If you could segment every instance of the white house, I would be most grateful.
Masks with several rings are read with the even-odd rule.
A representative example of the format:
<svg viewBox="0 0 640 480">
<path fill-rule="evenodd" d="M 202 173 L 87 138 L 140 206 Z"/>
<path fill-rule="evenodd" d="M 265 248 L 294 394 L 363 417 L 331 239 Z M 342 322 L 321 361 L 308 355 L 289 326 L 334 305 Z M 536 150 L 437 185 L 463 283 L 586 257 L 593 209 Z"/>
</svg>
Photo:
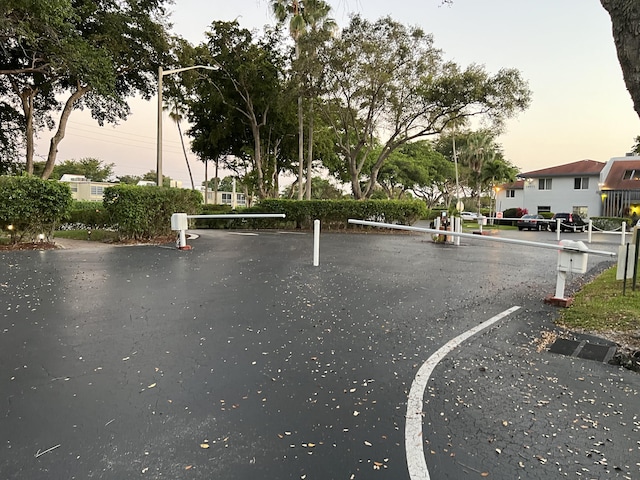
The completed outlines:
<svg viewBox="0 0 640 480">
<path fill-rule="evenodd" d="M 520 179 L 517 183 L 503 185 L 497 193 L 496 199 L 497 211 L 503 211 L 509 208 L 520 208 L 525 209 L 530 213 L 555 212 L 564 212 L 577 213 L 585 217 L 601 215 L 602 203 L 600 192 L 600 175 L 606 164 L 592 160 L 583 160 L 572 163 L 519 174 Z"/>
<path fill-rule="evenodd" d="M 589 160 L 584 160 L 563 165 L 519 174 L 519 181 L 503 185 L 497 190 L 496 199 L 497 210 L 502 211 L 517 207 L 525 209 L 530 213 L 551 212 L 564 212 L 577 213 L 585 217 L 599 216 L 640 218 L 640 156 L 629 154 L 623 157 L 613 157 L 606 163 Z"/>
<path fill-rule="evenodd" d="M 75 200 L 90 201 L 102 201 L 103 197 L 104 189 L 115 184 L 106 182 L 95 182 L 88 180 L 84 175 L 63 174 L 60 181 L 68 183 L 72 193 L 72 198 Z"/>
</svg>

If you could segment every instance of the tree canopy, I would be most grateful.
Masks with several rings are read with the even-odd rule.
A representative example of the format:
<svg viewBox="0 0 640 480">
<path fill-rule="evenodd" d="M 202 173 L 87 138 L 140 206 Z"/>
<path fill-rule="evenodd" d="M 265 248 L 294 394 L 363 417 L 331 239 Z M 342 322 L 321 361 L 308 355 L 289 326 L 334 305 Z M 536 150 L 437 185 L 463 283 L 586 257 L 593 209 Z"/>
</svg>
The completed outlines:
<svg viewBox="0 0 640 480">
<path fill-rule="evenodd" d="M 34 138 L 46 128 L 54 129 L 42 177 L 48 179 L 54 168 L 58 146 L 64 137 L 68 120 L 73 110 L 86 107 L 100 124 L 126 119 L 129 112 L 128 99 L 135 95 L 148 98 L 154 93 L 155 75 L 158 66 L 164 63 L 168 49 L 164 0 L 53 0 L 45 2 L 35 2 L 27 0 L 5 0 L 0 7 L 0 92 L 6 100 L 4 105 L 20 117 L 26 156 L 25 161 L 27 173 L 33 173 Z M 59 119 L 55 123 L 53 113 L 59 113 Z"/>
<path fill-rule="evenodd" d="M 462 68 L 451 62 L 444 61 L 441 52 L 434 47 L 432 37 L 416 27 L 407 27 L 387 17 L 372 23 L 356 15 L 343 33 L 319 53 L 320 60 L 325 66 L 322 111 L 327 122 L 331 124 L 336 136 L 336 144 L 350 177 L 354 198 L 366 198 L 373 192 L 380 169 L 393 151 L 406 143 L 440 133 L 451 123 L 467 117 L 478 117 L 499 126 L 504 119 L 526 108 L 530 101 L 530 91 L 518 71 L 505 68 L 492 76 L 477 64 Z M 380 131 L 385 137 L 375 163 L 366 164 L 369 154 L 375 147 Z M 362 177 L 368 178 L 362 187 Z"/>
</svg>

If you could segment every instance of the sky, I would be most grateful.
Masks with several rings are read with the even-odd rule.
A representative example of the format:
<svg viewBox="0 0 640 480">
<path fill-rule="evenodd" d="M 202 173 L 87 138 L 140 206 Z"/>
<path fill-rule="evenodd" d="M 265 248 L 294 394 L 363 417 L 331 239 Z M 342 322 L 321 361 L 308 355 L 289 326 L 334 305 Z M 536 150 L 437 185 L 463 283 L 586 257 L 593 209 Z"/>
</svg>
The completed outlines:
<svg viewBox="0 0 640 480">
<path fill-rule="evenodd" d="M 532 102 L 528 109 L 507 122 L 504 134 L 498 139 L 508 160 L 523 172 L 587 159 L 605 162 L 612 157 L 622 156 L 630 150 L 640 132 L 640 121 L 624 84 L 612 37 L 610 18 L 598 0 L 454 0 L 453 5 L 442 5 L 440 0 L 330 0 L 333 17 L 340 26 L 345 26 L 354 12 L 372 21 L 387 15 L 404 24 L 418 26 L 433 35 L 435 47 L 443 51 L 443 58 L 462 65 L 481 64 L 492 74 L 503 68 L 517 68 L 532 90 Z M 97 158 L 107 164 L 115 163 L 115 175 L 141 175 L 156 168 L 156 138 L 157 98 L 147 101 L 135 99 L 130 102 L 132 115 L 118 126 L 99 126 L 87 112 L 73 112 L 66 135 L 59 147 L 58 162 L 89 157 Z M 173 32 L 194 44 L 203 43 L 208 28 L 214 20 L 237 20 L 243 28 L 256 29 L 276 22 L 271 15 L 268 0 L 176 0 L 171 7 Z M 190 183 L 177 129 L 165 113 L 163 123 L 163 173 L 182 182 L 186 188 Z M 189 156 L 196 186 L 204 180 L 204 167 L 190 151 Z M 37 154 L 45 155 L 50 136 L 40 137 Z M 213 177 L 213 168 L 209 167 L 209 177 Z"/>
</svg>

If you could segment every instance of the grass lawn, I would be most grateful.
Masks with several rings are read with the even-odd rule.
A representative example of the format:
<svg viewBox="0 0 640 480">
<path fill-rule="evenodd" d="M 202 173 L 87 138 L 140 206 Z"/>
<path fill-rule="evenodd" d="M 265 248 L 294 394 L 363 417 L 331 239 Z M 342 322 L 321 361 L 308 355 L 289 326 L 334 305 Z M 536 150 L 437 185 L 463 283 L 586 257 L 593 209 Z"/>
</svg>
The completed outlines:
<svg viewBox="0 0 640 480">
<path fill-rule="evenodd" d="M 114 231 L 102 230 L 98 229 L 96 230 L 92 230 L 90 234 L 88 230 L 62 230 L 54 232 L 54 237 L 78 240 L 86 240 L 104 242 L 112 242 L 118 240 L 118 233 Z"/>
<path fill-rule="evenodd" d="M 640 286 L 637 285 L 636 291 L 632 291 L 632 280 L 627 280 L 626 296 L 623 296 L 623 282 L 616 280 L 616 267 L 613 266 L 602 273 L 591 282 L 583 287 L 574 297 L 574 302 L 571 307 L 561 312 L 561 316 L 558 322 L 561 326 L 571 329 L 580 329 L 593 332 L 612 331 L 624 332 L 640 330 Z"/>
</svg>

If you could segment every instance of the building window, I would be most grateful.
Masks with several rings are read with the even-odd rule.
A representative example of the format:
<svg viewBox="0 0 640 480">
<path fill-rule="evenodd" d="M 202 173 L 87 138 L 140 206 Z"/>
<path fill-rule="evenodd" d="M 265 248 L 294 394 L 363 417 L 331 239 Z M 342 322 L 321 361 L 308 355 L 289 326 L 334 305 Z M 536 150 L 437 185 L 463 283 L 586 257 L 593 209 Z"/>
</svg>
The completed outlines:
<svg viewBox="0 0 640 480">
<path fill-rule="evenodd" d="M 506 192 L 506 197 L 509 198 L 515 198 L 515 190 L 513 189 L 507 189 Z"/>
<path fill-rule="evenodd" d="M 640 180 L 640 170 L 626 170 L 623 176 L 623 180 Z"/>
<path fill-rule="evenodd" d="M 551 190 L 552 188 L 552 179 L 550 178 L 542 178 L 540 179 L 539 180 L 539 190 Z"/>
<path fill-rule="evenodd" d="M 103 186 L 95 185 L 91 185 L 91 195 L 94 196 L 103 196 L 104 191 L 104 187 Z"/>
<path fill-rule="evenodd" d="M 76 192 L 77 194 L 78 190 L 78 185 L 74 183 L 70 183 L 70 187 L 72 192 Z"/>
<path fill-rule="evenodd" d="M 236 198 L 237 204 L 242 206 L 246 206 L 246 198 L 244 194 L 240 193 L 238 193 L 237 195 L 236 193 Z"/>
<path fill-rule="evenodd" d="M 537 213 L 539 214 L 545 212 L 551 212 L 551 207 L 549 206 L 538 206 L 537 209 Z"/>
<path fill-rule="evenodd" d="M 578 178 L 574 178 L 574 189 L 579 190 L 587 190 L 589 187 L 589 178 L 587 177 L 576 177 Z"/>
<path fill-rule="evenodd" d="M 222 204 L 231 204 L 232 202 L 232 194 L 230 193 L 222 193 L 221 196 L 222 200 Z"/>
</svg>

